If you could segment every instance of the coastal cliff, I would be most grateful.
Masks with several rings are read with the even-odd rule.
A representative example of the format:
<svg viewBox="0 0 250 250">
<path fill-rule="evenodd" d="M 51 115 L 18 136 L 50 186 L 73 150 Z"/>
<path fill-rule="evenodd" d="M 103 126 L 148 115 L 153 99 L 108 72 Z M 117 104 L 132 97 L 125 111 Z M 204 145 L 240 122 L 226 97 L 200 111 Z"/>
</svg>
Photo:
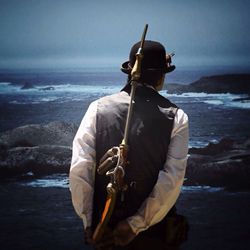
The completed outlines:
<svg viewBox="0 0 250 250">
<path fill-rule="evenodd" d="M 180 94 L 190 92 L 196 92 L 201 93 L 199 92 L 212 93 L 223 93 L 242 94 L 246 94 L 250 95 L 250 74 L 228 74 L 226 75 L 217 75 L 213 76 L 203 77 L 196 81 L 187 85 L 170 83 L 171 84 L 167 84 L 166 88 L 168 93 L 171 94 Z"/>
</svg>

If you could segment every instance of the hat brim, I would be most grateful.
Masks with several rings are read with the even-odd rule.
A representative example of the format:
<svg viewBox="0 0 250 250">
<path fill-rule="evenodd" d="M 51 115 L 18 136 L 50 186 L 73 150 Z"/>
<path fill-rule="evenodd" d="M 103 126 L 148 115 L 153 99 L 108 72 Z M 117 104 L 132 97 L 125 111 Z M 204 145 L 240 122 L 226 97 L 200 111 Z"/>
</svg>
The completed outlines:
<svg viewBox="0 0 250 250">
<path fill-rule="evenodd" d="M 156 72 L 169 73 L 175 70 L 175 65 L 172 65 L 168 66 L 167 63 L 165 68 L 152 68 L 144 69 L 144 71 L 151 72 Z M 126 74 L 130 74 L 132 70 L 132 66 L 131 68 L 129 61 L 127 61 L 123 63 L 121 67 L 121 71 Z"/>
</svg>

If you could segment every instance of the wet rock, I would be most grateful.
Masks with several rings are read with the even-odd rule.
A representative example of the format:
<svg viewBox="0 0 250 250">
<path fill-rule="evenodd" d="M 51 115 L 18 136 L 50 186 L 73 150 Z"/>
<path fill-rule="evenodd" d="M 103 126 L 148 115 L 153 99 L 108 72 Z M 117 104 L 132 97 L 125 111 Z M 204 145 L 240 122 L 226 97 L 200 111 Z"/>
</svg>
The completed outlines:
<svg viewBox="0 0 250 250">
<path fill-rule="evenodd" d="M 23 86 L 20 88 L 23 90 L 30 89 L 34 88 L 34 85 L 33 84 L 29 82 L 25 82 Z"/>
<path fill-rule="evenodd" d="M 40 91 L 49 91 L 54 90 L 56 89 L 52 86 L 47 87 L 39 88 Z"/>
<path fill-rule="evenodd" d="M 74 124 L 63 122 L 52 122 L 46 125 L 34 124 L 22 126 L 2 133 L 0 135 L 0 147 L 6 147 L 11 148 L 20 146 L 23 147 L 28 147 L 42 145 L 56 145 L 71 146 L 74 136 L 77 130 L 77 126 Z"/>
<path fill-rule="evenodd" d="M 235 143 L 235 141 L 229 138 L 224 138 L 218 143 L 212 143 L 210 142 L 206 147 L 202 148 L 191 148 L 189 151 L 190 154 L 209 155 L 212 155 L 221 154 L 221 153 L 229 150 L 232 149 Z"/>
<path fill-rule="evenodd" d="M 179 84 L 167 84 L 167 92 L 170 94 L 180 94 L 190 92 L 195 92 L 202 93 L 200 92 L 211 93 L 221 93 L 244 94 L 250 94 L 250 74 L 230 74 L 226 75 L 218 75 L 206 77 L 203 77 L 196 81 L 187 85 Z"/>
<path fill-rule="evenodd" d="M 64 173 L 68 173 L 70 165 L 71 155 L 71 145 L 75 134 L 77 130 L 77 125 L 61 122 L 53 122 L 46 125 L 27 125 L 5 132 L 0 135 L 0 177 L 7 177 L 21 175 L 31 171 L 36 175 L 39 175 L 64 172 Z"/>
<path fill-rule="evenodd" d="M 0 135 L 0 177 L 20 176 L 27 173 L 32 172 L 35 176 L 46 175 L 54 173 L 69 173 L 71 157 L 71 145 L 77 129 L 77 125 L 61 122 L 53 122 L 46 125 L 30 125 L 24 126 L 5 132 Z M 229 138 L 224 138 L 218 143 L 211 143 L 203 148 L 191 148 L 189 151 L 190 156 L 188 160 L 188 164 L 186 174 L 186 185 L 199 185 L 222 186 L 234 188 L 250 188 L 250 139 L 236 141 Z"/>
<path fill-rule="evenodd" d="M 30 172 L 37 176 L 50 174 L 55 173 L 68 173 L 70 164 L 71 154 L 71 148 L 66 146 L 48 145 L 39 145 L 41 146 L 29 147 L 16 147 L 5 151 L 4 156 L 1 152 L 0 159 L 0 171 L 1 177 L 7 177 L 21 175 Z"/>
<path fill-rule="evenodd" d="M 190 156 L 188 160 L 188 165 L 187 169 L 186 174 L 187 179 L 186 184 L 195 185 L 193 184 L 201 185 L 220 186 L 224 186 L 229 188 L 240 189 L 245 188 L 250 189 L 250 140 L 248 139 L 241 141 L 234 141 L 228 138 L 223 139 L 217 144 L 210 143 L 207 147 L 198 149 L 196 147 L 189 150 Z"/>
</svg>

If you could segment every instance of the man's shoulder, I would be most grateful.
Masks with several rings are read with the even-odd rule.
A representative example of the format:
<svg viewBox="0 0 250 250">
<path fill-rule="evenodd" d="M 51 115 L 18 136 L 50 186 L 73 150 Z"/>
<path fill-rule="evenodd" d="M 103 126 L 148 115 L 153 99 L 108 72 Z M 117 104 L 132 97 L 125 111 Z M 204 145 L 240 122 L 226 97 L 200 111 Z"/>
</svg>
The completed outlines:
<svg viewBox="0 0 250 250">
<path fill-rule="evenodd" d="M 185 112 L 185 111 L 180 108 L 179 107 L 175 116 L 175 119 L 176 123 L 183 124 L 188 124 L 188 116 Z"/>
<path fill-rule="evenodd" d="M 167 106 L 178 109 L 180 108 L 174 103 L 166 97 L 164 96 L 158 92 L 158 97 L 161 103 Z"/>
</svg>

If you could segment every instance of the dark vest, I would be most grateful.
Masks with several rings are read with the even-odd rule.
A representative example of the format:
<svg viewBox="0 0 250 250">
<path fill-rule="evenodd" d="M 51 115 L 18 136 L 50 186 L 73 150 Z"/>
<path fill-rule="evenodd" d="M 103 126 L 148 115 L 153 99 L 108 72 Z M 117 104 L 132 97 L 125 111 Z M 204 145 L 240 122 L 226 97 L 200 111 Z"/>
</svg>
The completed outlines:
<svg viewBox="0 0 250 250">
<path fill-rule="evenodd" d="M 167 99 L 151 88 L 145 87 L 138 87 L 136 91 L 135 102 L 129 135 L 129 141 L 128 139 L 129 149 L 128 158 L 129 164 L 126 168 L 125 179 L 130 188 L 125 193 L 125 199 L 123 202 L 118 197 L 115 209 L 110 222 L 111 227 L 120 221 L 134 214 L 151 192 L 157 180 L 159 172 L 165 163 L 173 125 L 174 117 L 177 107 Z M 98 103 L 96 122 L 96 164 L 98 165 L 101 158 L 106 152 L 106 151 L 114 146 L 119 146 L 123 138 L 125 124 L 130 97 L 127 92 L 123 91 L 119 93 L 101 98 Z M 93 222 L 93 227 L 95 228 L 100 219 L 106 200 L 106 187 L 109 181 L 109 177 L 101 176 L 96 173 L 95 184 Z"/>
</svg>

